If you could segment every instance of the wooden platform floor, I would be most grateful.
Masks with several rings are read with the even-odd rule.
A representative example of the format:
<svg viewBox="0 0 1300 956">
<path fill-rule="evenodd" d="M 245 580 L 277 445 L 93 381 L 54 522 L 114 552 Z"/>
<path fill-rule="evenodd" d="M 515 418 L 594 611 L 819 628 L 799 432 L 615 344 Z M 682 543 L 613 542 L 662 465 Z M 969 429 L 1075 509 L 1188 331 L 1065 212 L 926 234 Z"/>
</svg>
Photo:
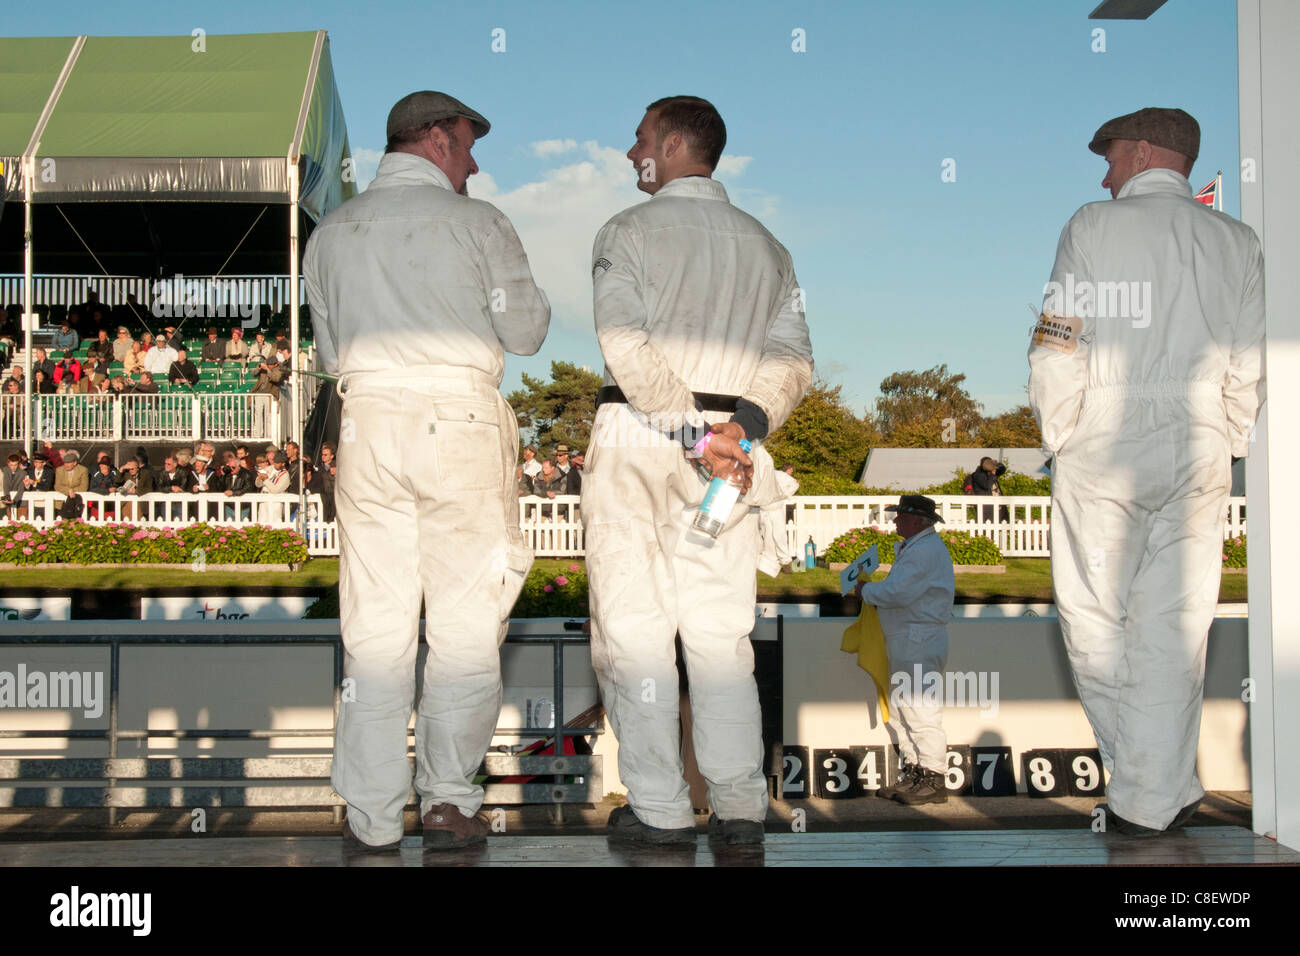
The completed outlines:
<svg viewBox="0 0 1300 956">
<path fill-rule="evenodd" d="M 0 843 L 0 867 L 204 867 L 241 866 L 296 867 L 379 866 L 563 867 L 568 866 L 650 867 L 1007 866 L 1186 866 L 1260 864 L 1300 865 L 1300 854 L 1240 827 L 1191 827 L 1170 835 L 1146 840 L 1092 832 L 1088 829 L 1051 830 L 768 833 L 763 848 L 713 847 L 702 833 L 694 849 L 649 849 L 612 845 L 602 836 L 492 836 L 485 846 L 457 851 L 424 851 L 419 836 L 408 836 L 397 851 L 373 854 L 345 853 L 339 837 L 220 837 L 200 834 L 188 838 L 51 842 Z"/>
</svg>

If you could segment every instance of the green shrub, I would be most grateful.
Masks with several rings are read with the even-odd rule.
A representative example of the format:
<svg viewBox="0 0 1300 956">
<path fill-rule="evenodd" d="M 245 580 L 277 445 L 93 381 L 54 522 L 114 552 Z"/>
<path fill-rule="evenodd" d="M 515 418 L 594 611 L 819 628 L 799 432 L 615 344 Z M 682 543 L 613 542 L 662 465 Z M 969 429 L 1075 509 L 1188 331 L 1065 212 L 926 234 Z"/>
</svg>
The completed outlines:
<svg viewBox="0 0 1300 956">
<path fill-rule="evenodd" d="M 589 617 L 588 590 L 588 580 L 584 564 L 573 562 L 559 574 L 553 575 L 546 569 L 536 568 L 530 572 L 512 612 L 513 617 Z"/>
<path fill-rule="evenodd" d="M 1247 556 L 1246 535 L 1243 534 L 1235 538 L 1225 539 L 1222 559 L 1224 568 L 1247 568 Z"/>
<path fill-rule="evenodd" d="M 895 544 L 903 539 L 898 534 L 890 534 L 874 526 L 851 530 L 837 537 L 825 551 L 826 562 L 851 562 L 875 544 L 882 564 L 893 564 Z M 991 539 L 973 536 L 967 532 L 939 530 L 939 534 L 946 546 L 954 564 L 969 565 L 1000 565 L 1003 559 L 1000 551 Z"/>
</svg>

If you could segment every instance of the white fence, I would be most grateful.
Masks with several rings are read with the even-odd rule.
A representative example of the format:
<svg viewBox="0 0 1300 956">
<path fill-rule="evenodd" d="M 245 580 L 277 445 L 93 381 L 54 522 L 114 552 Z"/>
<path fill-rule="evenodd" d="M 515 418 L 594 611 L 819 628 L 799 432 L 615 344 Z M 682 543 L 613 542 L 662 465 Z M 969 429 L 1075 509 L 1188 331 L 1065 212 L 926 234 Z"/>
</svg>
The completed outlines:
<svg viewBox="0 0 1300 956">
<path fill-rule="evenodd" d="M 932 496 L 944 523 L 943 530 L 957 530 L 992 539 L 1005 557 L 1049 557 L 1050 553 L 1051 498 L 1047 496 L 954 496 Z M 799 496 L 794 499 L 794 519 L 786 524 L 792 556 L 801 557 L 810 536 L 820 557 L 836 537 L 852 529 L 875 526 L 884 531 L 893 531 L 892 515 L 884 511 L 885 506 L 898 504 L 898 496 Z M 1224 540 L 1245 533 L 1245 497 L 1230 498 L 1224 526 Z"/>
<path fill-rule="evenodd" d="M 139 497 L 83 495 L 88 505 L 84 520 L 90 523 L 127 523 L 158 527 L 180 527 L 200 521 L 223 525 L 262 524 L 274 527 L 297 527 L 298 496 L 252 494 L 234 498 L 218 494 L 192 495 L 159 493 Z M 992 539 L 1005 557 L 1050 557 L 1051 498 L 1043 496 L 976 498 L 964 496 L 935 496 L 945 530 L 959 530 Z M 800 496 L 793 499 L 793 518 L 786 523 L 786 541 L 790 557 L 802 560 L 806 542 L 811 538 L 820 557 L 836 537 L 855 528 L 877 526 L 881 531 L 893 532 L 893 519 L 883 508 L 897 503 L 897 496 Z M 539 557 L 577 557 L 585 554 L 579 496 L 558 496 L 552 500 L 531 496 L 519 499 L 519 522 L 528 544 Z M 309 495 L 304 530 L 312 556 L 338 555 L 337 524 L 320 520 L 320 497 Z M 57 522 L 56 511 L 64 496 L 49 492 L 23 495 L 30 522 L 43 528 Z M 1245 497 L 1230 498 L 1224 526 L 1224 540 L 1246 533 Z"/>
<path fill-rule="evenodd" d="M 173 392 L 166 394 L 130 394 L 119 396 L 96 393 L 34 396 L 34 440 L 61 442 L 242 441 L 264 441 L 279 444 L 282 430 L 279 404 L 270 394 Z M 23 395 L 0 395 L 0 442 L 24 442 L 27 411 Z"/>
</svg>

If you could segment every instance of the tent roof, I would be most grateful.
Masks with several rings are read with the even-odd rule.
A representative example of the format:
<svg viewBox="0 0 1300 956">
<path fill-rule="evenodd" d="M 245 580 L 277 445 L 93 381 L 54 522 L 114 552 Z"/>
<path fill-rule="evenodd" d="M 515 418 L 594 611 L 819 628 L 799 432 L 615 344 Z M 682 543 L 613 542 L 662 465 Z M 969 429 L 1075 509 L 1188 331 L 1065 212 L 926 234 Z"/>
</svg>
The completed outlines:
<svg viewBox="0 0 1300 956">
<path fill-rule="evenodd" d="M 34 202 L 204 201 L 289 203 L 288 156 L 300 155 L 301 205 L 317 219 L 355 193 L 354 184 L 343 180 L 343 161 L 348 155 L 345 126 L 324 30 L 303 33 L 147 37 L 0 38 L 0 156 L 6 164 L 7 199 L 21 199 L 21 163 L 14 162 L 35 145 L 36 168 L 32 186 Z"/>
</svg>

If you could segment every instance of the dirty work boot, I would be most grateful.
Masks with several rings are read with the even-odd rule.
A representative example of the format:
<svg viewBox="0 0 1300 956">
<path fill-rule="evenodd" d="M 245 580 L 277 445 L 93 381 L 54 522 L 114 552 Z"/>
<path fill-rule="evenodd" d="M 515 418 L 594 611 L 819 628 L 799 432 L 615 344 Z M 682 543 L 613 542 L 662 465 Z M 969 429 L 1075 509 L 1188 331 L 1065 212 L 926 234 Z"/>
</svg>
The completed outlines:
<svg viewBox="0 0 1300 956">
<path fill-rule="evenodd" d="M 911 787 L 914 776 L 921 770 L 918 765 L 905 762 L 899 775 L 893 786 L 883 787 L 876 791 L 876 797 L 893 800 L 897 793 Z"/>
<path fill-rule="evenodd" d="M 433 849 L 453 849 L 486 842 L 490 826 L 486 816 L 481 811 L 470 817 L 466 817 L 457 806 L 445 803 L 432 805 L 423 818 L 423 847 Z"/>
<path fill-rule="evenodd" d="M 946 803 L 948 799 L 945 774 L 921 768 L 913 778 L 911 786 L 897 791 L 893 799 L 908 806 L 933 803 Z"/>
<path fill-rule="evenodd" d="M 664 829 L 649 826 L 641 821 L 630 806 L 624 805 L 613 810 L 608 819 L 606 832 L 608 839 L 614 842 L 659 846 L 682 847 L 694 847 L 696 843 L 696 832 L 694 827 Z"/>
<path fill-rule="evenodd" d="M 349 821 L 345 819 L 342 825 L 341 835 L 345 854 L 368 854 L 395 853 L 400 850 L 401 840 L 381 845 L 372 845 L 366 843 L 356 836 L 350 825 Z"/>
<path fill-rule="evenodd" d="M 708 826 L 709 840 L 731 846 L 744 845 L 760 845 L 764 843 L 764 826 L 762 822 L 740 819 L 721 819 L 715 814 L 711 814 Z"/>
</svg>

